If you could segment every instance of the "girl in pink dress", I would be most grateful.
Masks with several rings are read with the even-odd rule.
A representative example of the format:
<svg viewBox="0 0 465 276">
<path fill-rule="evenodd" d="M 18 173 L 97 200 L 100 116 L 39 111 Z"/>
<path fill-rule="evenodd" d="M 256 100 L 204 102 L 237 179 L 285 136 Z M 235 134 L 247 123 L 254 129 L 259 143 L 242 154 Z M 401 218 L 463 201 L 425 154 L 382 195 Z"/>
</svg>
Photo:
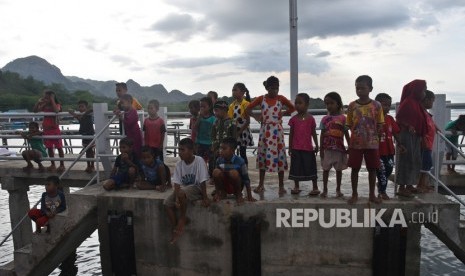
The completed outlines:
<svg viewBox="0 0 465 276">
<path fill-rule="evenodd" d="M 250 103 L 246 109 L 246 120 L 250 121 L 250 116 L 251 112 L 254 107 L 260 106 L 261 110 L 261 125 L 258 144 L 257 155 L 257 167 L 260 171 L 259 178 L 259 186 L 254 189 L 254 192 L 259 193 L 264 191 L 264 180 L 265 172 L 278 172 L 279 180 L 279 195 L 285 194 L 284 183 L 284 172 L 288 167 L 285 148 L 283 127 L 282 126 L 282 115 L 289 115 L 295 111 L 294 105 L 284 96 L 278 95 L 279 89 L 279 79 L 271 75 L 267 80 L 263 82 L 268 94 L 257 97 L 254 101 Z M 285 105 L 288 110 L 282 110 Z"/>
</svg>

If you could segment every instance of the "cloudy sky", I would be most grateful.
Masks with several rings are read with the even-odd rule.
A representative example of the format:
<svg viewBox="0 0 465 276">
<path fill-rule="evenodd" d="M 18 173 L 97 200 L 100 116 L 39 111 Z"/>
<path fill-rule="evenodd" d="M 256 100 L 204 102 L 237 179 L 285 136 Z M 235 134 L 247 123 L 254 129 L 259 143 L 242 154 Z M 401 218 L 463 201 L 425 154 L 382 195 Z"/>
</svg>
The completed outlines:
<svg viewBox="0 0 465 276">
<path fill-rule="evenodd" d="M 98 80 L 113 80 L 124 81 L 132 79 L 145 86 L 162 83 L 168 90 L 178 89 L 188 94 L 216 90 L 221 95 L 230 95 L 234 82 L 244 82 L 254 96 L 265 93 L 261 82 L 271 75 L 277 75 L 281 81 L 281 93 L 289 97 L 289 0 L 138 0 L 61 1 L 57 0 L 27 1 L 0 0 L 0 68 L 16 58 L 36 55 L 44 58 L 61 69 L 63 74 Z M 447 98 L 453 101 L 465 102 L 464 66 L 465 62 L 465 1 L 449 0 L 330 0 L 298 0 L 299 74 L 299 92 L 307 92 L 313 97 L 323 97 L 327 92 L 338 91 L 346 102 L 355 99 L 354 80 L 360 74 L 370 74 L 374 80 L 374 93 L 386 92 L 392 95 L 395 101 L 399 100 L 403 85 L 415 78 L 427 79 L 429 89 L 437 93 L 447 94 Z"/>
</svg>

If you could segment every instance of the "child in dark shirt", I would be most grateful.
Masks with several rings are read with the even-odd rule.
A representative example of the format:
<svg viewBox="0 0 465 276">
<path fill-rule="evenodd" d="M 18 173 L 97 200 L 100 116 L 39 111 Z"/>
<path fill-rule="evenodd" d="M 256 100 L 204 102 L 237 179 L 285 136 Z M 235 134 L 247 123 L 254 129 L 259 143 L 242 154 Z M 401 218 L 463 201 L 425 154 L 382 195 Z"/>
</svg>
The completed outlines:
<svg viewBox="0 0 465 276">
<path fill-rule="evenodd" d="M 120 140 L 119 146 L 121 154 L 117 157 L 111 174 L 110 178 L 103 183 L 103 187 L 105 190 L 109 190 L 121 188 L 131 188 L 134 182 L 137 172 L 137 162 L 134 154 L 132 150 L 133 145 L 132 141 L 128 138 L 124 138 Z"/>
<path fill-rule="evenodd" d="M 28 215 L 36 224 L 36 233 L 41 233 L 41 227 L 47 226 L 46 232 L 50 234 L 50 227 L 48 223 L 49 219 L 53 218 L 57 214 L 62 212 L 66 210 L 66 202 L 64 194 L 60 188 L 60 181 L 59 177 L 55 176 L 50 176 L 46 178 L 46 185 L 45 183 L 46 192 L 43 193 L 41 199 L 41 209 L 34 208 L 29 211 Z"/>
<path fill-rule="evenodd" d="M 139 175 L 140 179 L 136 183 L 136 187 L 141 190 L 151 190 L 153 189 L 158 191 L 163 192 L 168 188 L 171 188 L 171 174 L 169 168 L 156 156 L 156 152 L 151 147 L 147 146 L 143 146 L 141 149 L 141 157 L 140 162 Z"/>
<path fill-rule="evenodd" d="M 94 135 L 95 133 L 93 122 L 92 109 L 88 109 L 88 102 L 84 100 L 80 100 L 78 103 L 78 110 L 80 114 L 75 113 L 73 109 L 68 112 L 75 118 L 79 121 L 79 134 L 84 135 Z M 86 158 L 94 158 L 95 154 L 95 144 L 86 150 Z M 87 161 L 87 167 L 85 170 L 86 172 L 91 173 L 95 170 L 94 161 Z M 82 139 L 83 150 L 91 143 L 92 139 Z"/>
</svg>

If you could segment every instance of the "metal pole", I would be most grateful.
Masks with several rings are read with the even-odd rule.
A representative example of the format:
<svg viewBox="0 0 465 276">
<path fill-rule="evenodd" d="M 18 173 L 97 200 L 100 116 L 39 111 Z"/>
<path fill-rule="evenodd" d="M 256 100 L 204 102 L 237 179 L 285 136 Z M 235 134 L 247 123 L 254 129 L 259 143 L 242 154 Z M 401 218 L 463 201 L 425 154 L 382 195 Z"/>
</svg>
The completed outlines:
<svg viewBox="0 0 465 276">
<path fill-rule="evenodd" d="M 290 93 L 291 101 L 294 101 L 298 92 L 298 50 L 297 27 L 297 0 L 289 0 L 290 27 Z"/>
</svg>

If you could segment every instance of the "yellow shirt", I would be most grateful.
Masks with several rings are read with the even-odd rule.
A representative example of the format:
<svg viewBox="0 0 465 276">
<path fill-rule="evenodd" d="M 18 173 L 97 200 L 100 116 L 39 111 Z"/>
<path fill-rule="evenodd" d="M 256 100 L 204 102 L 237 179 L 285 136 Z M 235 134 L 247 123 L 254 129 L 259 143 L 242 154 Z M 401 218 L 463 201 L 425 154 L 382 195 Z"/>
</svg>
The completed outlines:
<svg viewBox="0 0 465 276">
<path fill-rule="evenodd" d="M 239 106 L 240 110 L 241 117 L 244 118 L 245 116 L 245 110 L 250 103 L 244 97 L 241 102 L 239 102 L 236 100 L 232 102 L 229 106 L 228 112 L 228 116 L 232 119 L 234 119 L 234 111 L 236 106 Z"/>
</svg>

